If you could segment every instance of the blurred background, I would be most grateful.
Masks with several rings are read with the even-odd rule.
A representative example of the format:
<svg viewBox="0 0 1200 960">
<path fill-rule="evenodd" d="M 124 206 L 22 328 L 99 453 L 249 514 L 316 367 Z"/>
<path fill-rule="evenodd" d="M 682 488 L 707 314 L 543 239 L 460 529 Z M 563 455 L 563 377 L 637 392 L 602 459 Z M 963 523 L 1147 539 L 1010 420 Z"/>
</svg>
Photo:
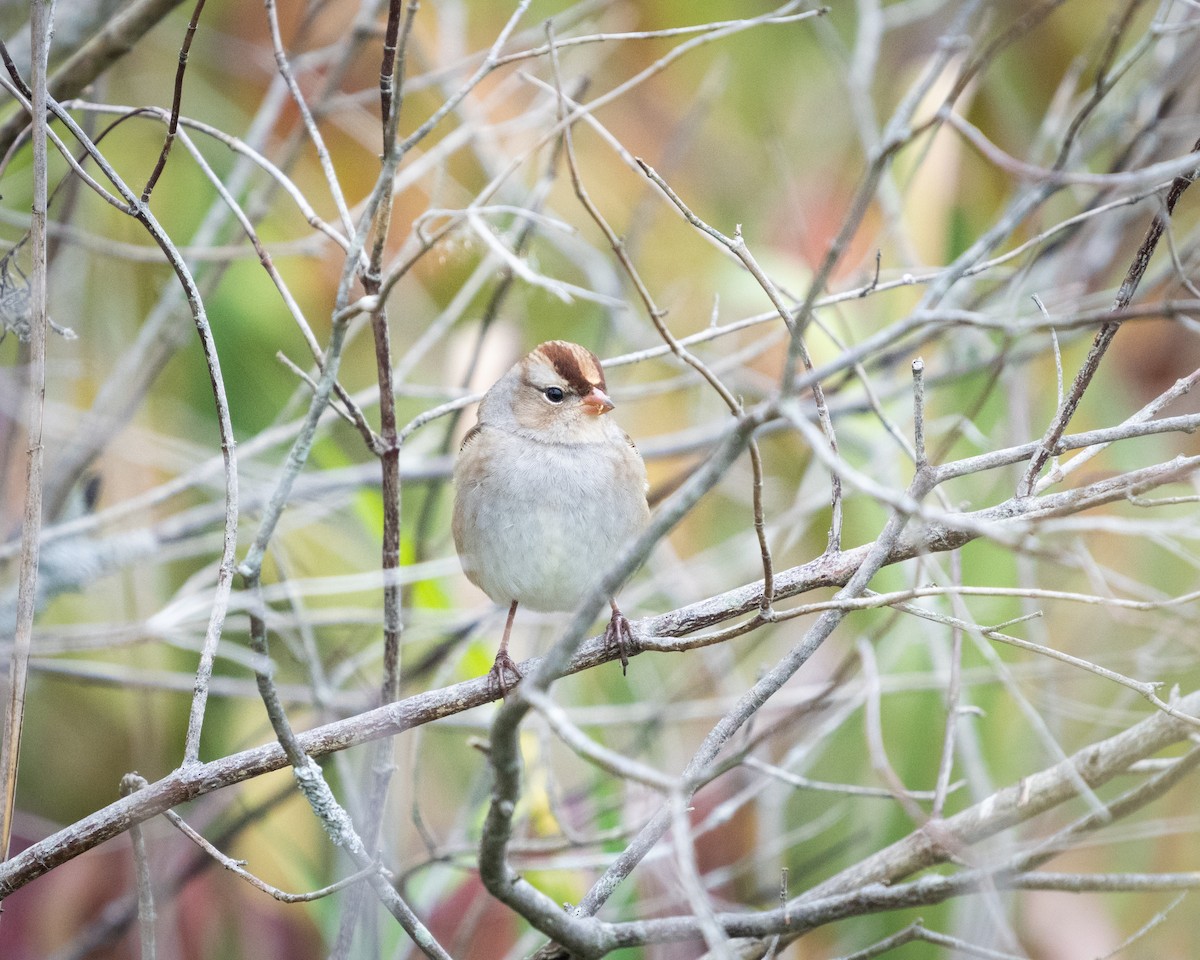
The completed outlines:
<svg viewBox="0 0 1200 960">
<path fill-rule="evenodd" d="M 707 456 L 731 419 L 715 391 L 668 353 L 614 252 L 577 198 L 565 163 L 545 21 L 553 21 L 563 93 L 600 106 L 572 127 L 580 178 L 678 336 L 749 406 L 777 391 L 789 338 L 762 286 L 723 248 L 686 221 L 632 160 L 647 161 L 700 219 L 745 243 L 790 305 L 801 303 L 840 235 L 806 339 L 845 462 L 898 496 L 913 477 L 911 360 L 926 361 L 926 438 L 935 464 L 1041 438 L 1160 203 L 1165 177 L 1046 179 L 1045 170 L 1108 175 L 1187 155 L 1197 137 L 1197 7 L 1190 2 L 856 2 L 826 8 L 721 0 L 530 2 L 483 78 L 472 81 L 516 4 L 444 0 L 417 8 L 407 46 L 398 136 L 407 138 L 465 87 L 465 96 L 406 152 L 399 166 L 384 260 L 398 423 L 482 391 L 526 351 L 547 338 L 577 340 L 604 358 L 617 416 L 646 457 L 654 493 L 670 491 Z M 15 852 L 113 801 L 128 770 L 155 781 L 177 767 L 220 558 L 224 488 L 213 390 L 181 286 L 145 229 L 84 186 L 51 152 L 50 315 L 75 338 L 50 334 L 46 404 L 46 519 L 13 848 Z M 240 560 L 256 531 L 319 374 L 298 317 L 328 345 L 346 250 L 380 171 L 379 69 L 386 4 L 319 0 L 277 6 L 281 47 L 324 143 L 319 152 L 276 65 L 268 5 L 209 0 L 199 17 L 183 85 L 181 130 L 149 205 L 194 274 L 217 346 L 238 453 Z M 784 869 L 792 896 L 914 830 L 912 810 L 893 796 L 898 781 L 927 812 L 938 775 L 952 666 L 962 670 L 949 814 L 1145 717 L 1152 708 L 1126 686 L 893 607 L 854 614 L 760 714 L 739 750 L 793 778 L 737 763 L 695 797 L 695 855 L 716 909 L 775 906 Z M 1152 606 L 1197 589 L 1196 503 L 1118 504 L 885 568 L 871 584 L 879 592 L 953 583 L 997 589 L 997 596 L 931 597 L 919 606 L 979 626 L 1036 615 L 1005 632 L 1186 692 L 1196 685 L 1196 605 Z M 327 411 L 264 564 L 275 676 L 297 730 L 352 715 L 377 704 L 382 662 L 380 464 L 353 424 Z M 456 959 L 527 956 L 543 938 L 482 891 L 474 860 L 490 782 L 478 749 L 496 707 L 488 705 L 397 736 L 383 850 L 409 901 Z M 915 920 L 1004 957 L 1106 957 L 1158 917 L 1124 956 L 1193 957 L 1200 919 L 1175 892 L 1083 894 L 1023 890 L 844 920 L 812 932 L 783 955 L 831 959 L 869 946 Z M 402 696 L 482 675 L 491 663 L 504 615 L 460 574 L 449 531 L 451 457 L 474 415 L 468 404 L 413 428 L 401 449 Z M 347 932 L 347 894 L 283 905 L 222 870 L 161 818 L 147 825 L 162 958 L 311 957 L 417 955 L 398 927 L 372 912 Z M 813 616 L 800 616 L 706 648 L 607 665 L 558 682 L 554 697 L 592 737 L 673 776 L 732 703 L 803 636 Z M 583 762 L 534 719 L 523 734 L 527 778 L 514 851 L 523 874 L 557 902 L 576 902 L 657 806 L 656 796 Z M 0 651 L 8 661 L 24 492 L 27 348 L 18 325 L 32 190 L 26 113 L 5 93 L 0 133 L 0 236 L 9 253 L 0 276 Z M 137 956 L 131 848 L 124 834 L 24 887 L 4 903 L 0 952 L 5 958 Z M 136 193 L 159 157 L 191 4 L 160 14 L 127 54 L 58 96 Z M 745 456 L 657 547 L 619 597 L 631 619 L 666 612 L 761 578 Z M 284 771 L 211 793 L 177 812 L 262 879 L 294 893 L 318 888 L 350 873 Z M 1160 308 L 1123 327 L 1069 431 L 1117 425 L 1200 367 L 1200 339 L 1186 308 Z M 813 560 L 830 544 L 831 474 L 782 420 L 762 431 L 765 520 L 777 570 Z M 1085 872 L 1190 871 L 1200 853 L 1193 791 L 1185 785 L 1058 859 L 1054 869 Z M 204 725 L 203 761 L 272 740 L 252 671 L 244 599 L 236 582 Z M 1134 303 L 1196 302 L 1196 196 L 1185 192 Z M 611 920 L 674 914 L 686 906 L 666 844 L 619 889 L 603 915 Z M 1166 433 L 1113 445 L 1056 490 L 1197 453 L 1194 436 Z M 338 381 L 378 426 L 375 344 L 364 316 L 351 320 Z M 70 5 L 58 3 L 51 74 L 133 2 Z M 948 483 L 940 509 L 981 510 L 1013 497 L 1024 463 Z M 890 507 L 848 481 L 839 546 L 872 542 Z M 322 763 L 338 797 L 359 815 L 372 753 L 356 747 Z M 518 659 L 545 650 L 568 617 L 521 612 L 513 642 Z M 988 857 L 1014 851 L 1088 809 L 1082 800 L 995 840 Z M 2 5 L 5 43 L 28 78 L 27 8 Z M 1145 602 L 1148 610 L 1033 595 L 1038 589 Z M 669 958 L 701 955 L 694 942 L 620 954 Z M 891 952 L 905 958 L 952 956 L 948 948 L 917 942 Z M 264 252 L 256 250 L 213 181 L 235 197 Z M 893 780 L 869 745 L 875 710 Z M 1196 413 L 1196 398 L 1181 390 L 1162 415 Z M 1194 498 L 1194 482 L 1147 494 Z M 869 170 L 882 172 L 855 217 Z"/>
</svg>

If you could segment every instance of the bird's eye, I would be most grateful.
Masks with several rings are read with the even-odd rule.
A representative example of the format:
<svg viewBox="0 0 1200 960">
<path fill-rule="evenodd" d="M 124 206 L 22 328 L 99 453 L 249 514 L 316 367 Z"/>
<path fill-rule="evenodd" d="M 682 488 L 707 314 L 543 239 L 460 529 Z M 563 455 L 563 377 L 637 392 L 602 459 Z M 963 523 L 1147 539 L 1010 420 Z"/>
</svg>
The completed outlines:
<svg viewBox="0 0 1200 960">
<path fill-rule="evenodd" d="M 552 386 L 544 389 L 544 395 L 549 402 L 556 404 L 561 403 L 565 398 L 565 392 L 560 388 L 556 386 Z"/>
</svg>

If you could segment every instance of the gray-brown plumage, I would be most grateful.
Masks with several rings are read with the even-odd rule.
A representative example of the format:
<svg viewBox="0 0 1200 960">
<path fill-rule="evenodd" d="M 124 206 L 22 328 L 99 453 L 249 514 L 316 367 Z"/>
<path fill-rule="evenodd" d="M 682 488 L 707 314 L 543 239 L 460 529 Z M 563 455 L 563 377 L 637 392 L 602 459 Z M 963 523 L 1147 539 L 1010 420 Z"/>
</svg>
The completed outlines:
<svg viewBox="0 0 1200 960">
<path fill-rule="evenodd" d="M 615 407 L 605 392 L 605 379 L 597 357 L 583 347 L 564 341 L 549 341 L 530 352 L 489 389 L 481 402 L 477 425 L 466 435 L 456 462 L 453 534 L 465 575 L 497 603 L 510 605 L 505 630 L 490 677 L 503 693 L 521 674 L 507 651 L 516 608 L 521 604 L 540 611 L 571 611 L 648 521 L 645 466 L 634 445 L 608 413 Z M 629 624 L 612 601 L 613 616 L 606 635 L 624 654 Z"/>
</svg>

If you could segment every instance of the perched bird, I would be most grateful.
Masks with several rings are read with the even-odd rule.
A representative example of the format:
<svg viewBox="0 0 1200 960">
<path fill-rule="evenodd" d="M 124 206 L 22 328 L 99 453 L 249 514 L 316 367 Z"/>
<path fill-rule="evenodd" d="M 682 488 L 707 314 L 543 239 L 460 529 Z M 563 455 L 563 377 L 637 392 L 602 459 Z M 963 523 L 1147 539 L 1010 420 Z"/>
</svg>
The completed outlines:
<svg viewBox="0 0 1200 960">
<path fill-rule="evenodd" d="M 522 674 L 507 649 L 518 604 L 540 611 L 572 611 L 648 521 L 645 463 L 630 439 L 608 414 L 615 407 L 605 391 L 604 375 L 597 357 L 581 345 L 549 340 L 520 360 L 487 391 L 480 404 L 477 423 L 465 436 L 454 467 L 455 497 L 452 528 L 457 551 L 466 576 L 495 602 L 510 605 L 502 639 L 489 678 L 504 694 Z M 630 633 L 629 623 L 611 598 L 612 615 L 605 638 L 619 649 L 624 670 Z"/>
</svg>

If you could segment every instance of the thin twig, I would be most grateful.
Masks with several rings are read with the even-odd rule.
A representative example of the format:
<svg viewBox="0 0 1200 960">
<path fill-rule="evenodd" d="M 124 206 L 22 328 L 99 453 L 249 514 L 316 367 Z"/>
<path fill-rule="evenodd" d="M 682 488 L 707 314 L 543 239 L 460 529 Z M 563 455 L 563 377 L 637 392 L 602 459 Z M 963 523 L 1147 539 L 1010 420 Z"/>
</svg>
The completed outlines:
<svg viewBox="0 0 1200 960">
<path fill-rule="evenodd" d="M 911 363 L 913 386 L 914 434 L 914 451 L 915 465 L 918 472 L 924 471 L 928 466 L 925 439 L 925 404 L 924 361 L 919 357 Z"/>
<path fill-rule="evenodd" d="M 9 691 L 0 757 L 0 861 L 8 858 L 12 832 L 19 759 L 25 715 L 25 702 L 36 605 L 42 508 L 43 431 L 46 382 L 47 291 L 46 234 L 48 184 L 47 161 L 47 95 L 46 76 L 51 30 L 51 5 L 44 0 L 33 0 L 31 7 L 32 104 L 33 142 L 33 194 L 30 248 L 32 263 L 29 280 L 30 354 L 27 377 L 27 427 L 24 504 L 22 517 L 16 617 L 9 671 Z"/>
<path fill-rule="evenodd" d="M 189 825 L 179 814 L 172 810 L 166 810 L 163 815 L 192 842 L 225 869 L 244 880 L 252 886 L 282 903 L 304 903 L 321 899 L 368 878 L 372 874 L 380 873 L 381 867 L 377 864 L 370 864 L 356 872 L 322 888 L 305 893 L 288 893 L 267 883 L 245 869 L 245 862 L 233 860 Z"/>
<path fill-rule="evenodd" d="M 156 920 L 155 903 L 144 834 L 140 823 L 129 828 L 133 851 L 136 881 L 140 943 L 139 960 L 156 960 Z M 148 784 L 145 779 L 135 772 L 124 775 L 120 787 L 121 796 L 128 796 L 138 790 L 145 788 Z"/>
<path fill-rule="evenodd" d="M 1083 395 L 1092 381 L 1119 327 L 1114 321 L 1101 326 L 1067 396 L 1044 434 L 1039 451 L 1031 460 L 1018 488 L 1018 494 L 1029 495 L 1033 492 L 1038 476 L 1070 422 Z M 1117 294 L 1112 308 L 1114 312 L 1122 310 L 1130 304 L 1177 202 L 1196 177 L 1197 167 L 1190 172 L 1176 177 L 1164 200 L 1163 207 L 1155 216 L 1135 254 Z M 1192 146 L 1192 155 L 1200 151 L 1200 138 Z"/>
<path fill-rule="evenodd" d="M 344 232 L 349 235 L 353 233 L 353 222 L 338 178 L 322 136 L 313 116 L 292 72 L 280 32 L 275 0 L 263 0 L 277 66 L 299 111 L 303 124 L 316 152 L 327 184 L 339 214 Z"/>
<path fill-rule="evenodd" d="M 563 710 L 541 691 L 528 691 L 525 696 L 531 705 L 545 718 L 551 729 L 572 750 L 614 777 L 648 786 L 665 794 L 673 790 L 679 785 L 675 779 L 663 775 L 651 768 L 604 747 L 590 738 L 571 721 Z"/>
<path fill-rule="evenodd" d="M 682 792 L 673 792 L 669 798 L 672 823 L 672 844 L 681 887 L 691 911 L 691 915 L 697 919 L 699 930 L 711 954 L 719 960 L 733 960 L 733 953 L 728 938 L 717 922 L 716 917 L 699 873 L 694 848 L 687 799 Z"/>
<path fill-rule="evenodd" d="M 866 695 L 864 699 L 864 721 L 868 751 L 874 771 L 887 785 L 892 797 L 897 800 L 909 818 L 918 826 L 927 825 L 929 818 L 915 801 L 910 790 L 905 786 L 887 756 L 883 735 L 883 724 L 881 698 L 881 686 L 878 667 L 872 646 L 866 638 L 859 638 L 855 646 L 862 666 L 862 672 L 866 685 Z"/>
<path fill-rule="evenodd" d="M 158 159 L 141 194 L 141 200 L 144 205 L 149 202 L 152 192 L 164 169 L 178 128 L 184 81 L 191 46 L 206 0 L 197 0 L 179 52 L 168 131 Z"/>
<path fill-rule="evenodd" d="M 373 195 L 380 199 L 369 222 L 374 239 L 361 280 L 367 296 L 376 299 L 369 316 L 375 357 L 378 388 L 380 428 L 377 440 L 368 446 L 378 456 L 383 509 L 380 564 L 384 577 L 382 616 L 384 634 L 383 673 L 379 689 L 380 703 L 394 702 L 401 689 L 401 651 L 404 593 L 395 573 L 400 569 L 401 518 L 400 443 L 398 439 L 391 339 L 386 301 L 378 297 L 382 264 L 390 229 L 396 169 L 402 158 L 396 142 L 405 76 L 406 53 L 417 10 L 416 2 L 409 2 L 405 18 L 400 20 L 400 4 L 395 0 L 390 4 L 387 39 L 395 48 L 385 51 L 380 83 L 388 92 L 382 103 L 381 136 L 383 148 L 381 170 Z M 374 747 L 361 815 L 364 846 L 379 855 L 387 796 L 395 769 L 390 742 L 382 741 Z M 359 895 L 350 897 L 340 919 L 337 944 L 348 951 L 366 899 Z"/>
<path fill-rule="evenodd" d="M 931 819 L 941 819 L 950 789 L 950 781 L 954 766 L 958 724 L 962 714 L 961 700 L 962 694 L 962 651 L 963 629 L 956 624 L 951 626 L 951 639 L 949 680 L 946 692 L 946 718 L 934 797 L 930 812 Z M 962 587 L 962 564 L 960 551 L 955 551 L 949 556 L 955 589 Z"/>
</svg>

